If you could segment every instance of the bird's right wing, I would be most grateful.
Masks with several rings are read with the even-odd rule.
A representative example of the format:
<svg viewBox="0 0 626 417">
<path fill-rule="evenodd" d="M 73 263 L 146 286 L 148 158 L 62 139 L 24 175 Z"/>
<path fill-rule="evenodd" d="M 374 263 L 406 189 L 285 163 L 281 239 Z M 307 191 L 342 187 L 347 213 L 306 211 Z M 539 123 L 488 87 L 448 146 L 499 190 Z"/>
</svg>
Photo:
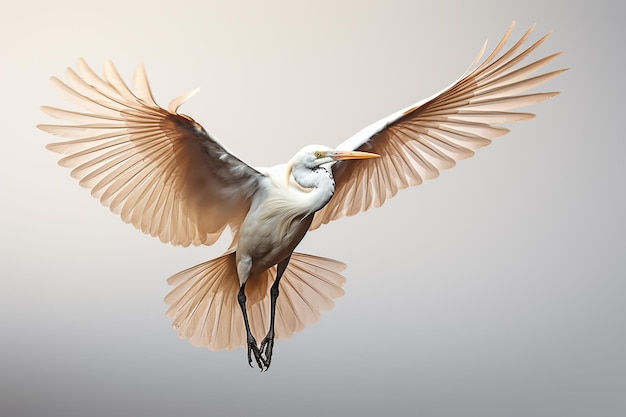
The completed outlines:
<svg viewBox="0 0 626 417">
<path fill-rule="evenodd" d="M 135 75 L 134 92 L 128 88 L 112 64 L 107 62 L 102 79 L 81 59 L 76 70 L 67 69 L 68 85 L 53 76 L 54 84 L 66 98 L 85 109 L 85 113 L 44 106 L 43 110 L 53 117 L 74 123 L 66 125 L 43 124 L 38 126 L 41 130 L 73 140 L 47 145 L 48 150 L 67 155 L 59 161 L 60 165 L 72 168 L 71 175 L 80 180 L 81 186 L 91 189 L 92 194 L 127 222 L 162 241 L 184 246 L 214 243 L 228 224 L 236 230 L 249 209 L 251 198 L 258 188 L 263 175 L 231 154 L 190 117 L 177 113 L 177 109 L 190 95 L 182 96 L 172 101 L 168 111 L 158 106 L 153 98 L 143 66 L 139 67 Z"/>
<path fill-rule="evenodd" d="M 499 56 L 513 29 L 512 24 L 508 31 L 492 53 L 479 65 L 471 70 L 449 87 L 427 99 L 395 113 L 367 127 L 337 147 L 341 150 L 358 150 L 379 154 L 380 158 L 361 161 L 340 161 L 333 166 L 333 172 L 336 182 L 335 194 L 329 203 L 315 215 L 311 229 L 344 216 L 350 216 L 373 207 L 378 207 L 402 189 L 420 184 L 425 180 L 437 177 L 440 171 L 454 166 L 456 160 L 471 157 L 476 149 L 490 144 L 491 140 L 508 132 L 501 124 L 532 118 L 534 114 L 509 111 L 555 96 L 557 92 L 522 93 L 565 71 L 559 70 L 532 77 L 536 71 L 559 55 L 558 53 L 537 60 L 523 66 L 518 67 L 548 36 L 543 37 L 523 51 L 519 51 L 532 32 L 533 28 L 526 32 L 516 44 Z M 476 64 L 484 52 L 484 46 L 474 64 Z"/>
</svg>

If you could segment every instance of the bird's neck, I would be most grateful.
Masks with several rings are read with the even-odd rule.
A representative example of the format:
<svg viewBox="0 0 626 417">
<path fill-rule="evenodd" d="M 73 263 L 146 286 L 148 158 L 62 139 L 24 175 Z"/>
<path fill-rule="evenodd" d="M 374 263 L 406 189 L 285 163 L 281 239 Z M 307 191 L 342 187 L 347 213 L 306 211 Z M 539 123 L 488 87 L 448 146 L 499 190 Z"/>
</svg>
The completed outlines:
<svg viewBox="0 0 626 417">
<path fill-rule="evenodd" d="M 319 167 L 313 170 L 298 170 L 294 169 L 292 173 L 295 181 L 308 192 L 302 193 L 301 197 L 309 212 L 311 214 L 321 209 L 329 202 L 333 195 L 335 190 L 335 182 L 330 170 L 322 167 Z"/>
</svg>

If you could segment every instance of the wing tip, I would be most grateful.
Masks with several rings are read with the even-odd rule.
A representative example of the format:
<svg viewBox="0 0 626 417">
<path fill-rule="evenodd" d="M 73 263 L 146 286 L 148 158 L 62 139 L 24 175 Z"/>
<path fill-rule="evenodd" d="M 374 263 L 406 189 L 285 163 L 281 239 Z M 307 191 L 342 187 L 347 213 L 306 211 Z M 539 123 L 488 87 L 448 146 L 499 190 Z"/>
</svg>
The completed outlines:
<svg viewBox="0 0 626 417">
<path fill-rule="evenodd" d="M 169 103 L 168 107 L 168 111 L 174 114 L 178 114 L 178 110 L 185 102 L 191 98 L 200 91 L 200 86 L 194 89 L 175 98 Z"/>
</svg>

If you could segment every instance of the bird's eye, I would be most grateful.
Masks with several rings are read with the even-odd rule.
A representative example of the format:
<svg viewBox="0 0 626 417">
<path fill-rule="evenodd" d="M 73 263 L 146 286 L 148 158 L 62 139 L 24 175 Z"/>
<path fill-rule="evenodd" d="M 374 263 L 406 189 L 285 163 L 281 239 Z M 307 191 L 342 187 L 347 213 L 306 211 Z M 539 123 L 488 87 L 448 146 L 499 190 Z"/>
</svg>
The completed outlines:
<svg viewBox="0 0 626 417">
<path fill-rule="evenodd" d="M 323 155 L 324 154 L 320 151 L 315 151 L 314 154 L 315 157 L 318 158 L 322 157 Z"/>
</svg>

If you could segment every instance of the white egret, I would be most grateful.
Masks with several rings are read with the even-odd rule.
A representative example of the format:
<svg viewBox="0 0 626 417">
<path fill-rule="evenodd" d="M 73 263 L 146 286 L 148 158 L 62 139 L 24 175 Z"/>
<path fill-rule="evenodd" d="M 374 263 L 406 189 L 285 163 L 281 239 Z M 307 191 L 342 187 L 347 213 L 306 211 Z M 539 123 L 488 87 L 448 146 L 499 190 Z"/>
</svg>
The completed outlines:
<svg viewBox="0 0 626 417">
<path fill-rule="evenodd" d="M 333 149 L 320 145 L 306 146 L 287 163 L 269 168 L 252 168 L 229 152 L 190 117 L 177 112 L 179 107 L 191 94 L 172 100 L 168 111 L 158 106 L 153 98 L 143 66 L 138 67 L 131 92 L 111 63 L 106 63 L 102 79 L 81 59 L 76 70 L 67 69 L 67 84 L 53 77 L 52 82 L 66 98 L 85 109 L 85 113 L 43 106 L 48 115 L 74 123 L 66 125 L 40 124 L 40 129 L 72 140 L 48 145 L 48 149 L 66 155 L 59 163 L 74 170 L 70 174 L 126 222 L 173 245 L 212 245 L 228 225 L 232 233 L 232 244 L 224 255 L 173 275 L 168 281 L 175 288 L 164 298 L 170 307 L 168 313 L 181 337 L 213 350 L 247 347 L 249 365 L 253 358 L 262 371 L 270 367 L 275 337 L 284 338 L 319 318 L 320 312 L 332 308 L 333 299 L 343 294 L 342 262 L 293 252 L 306 233 L 330 221 L 381 205 L 400 190 L 436 177 L 441 170 L 454 166 L 456 160 L 471 157 L 475 149 L 491 144 L 491 140 L 508 132 L 501 124 L 532 118 L 534 114 L 509 111 L 554 96 L 557 92 L 522 93 L 561 73 L 563 69 L 534 76 L 535 72 L 560 54 L 556 53 L 520 66 L 548 35 L 522 50 L 533 29 L 528 30 L 514 46 L 502 53 L 514 27 L 513 23 L 492 54 L 479 64 L 486 43 L 468 72 L 443 91 L 370 125 Z M 265 335 L 259 346 L 254 336 Z"/>
</svg>

